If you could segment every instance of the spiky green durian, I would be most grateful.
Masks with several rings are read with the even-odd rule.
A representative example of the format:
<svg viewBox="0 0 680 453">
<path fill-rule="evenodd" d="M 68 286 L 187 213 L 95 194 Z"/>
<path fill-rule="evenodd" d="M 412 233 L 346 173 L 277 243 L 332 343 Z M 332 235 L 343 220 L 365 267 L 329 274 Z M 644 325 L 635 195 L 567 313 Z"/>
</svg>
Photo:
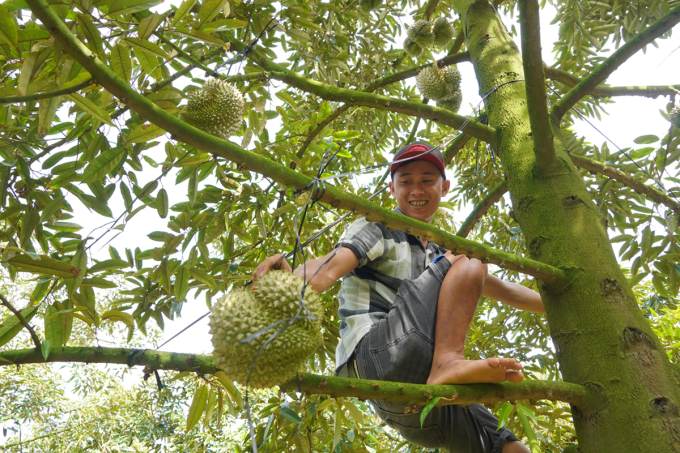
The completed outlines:
<svg viewBox="0 0 680 453">
<path fill-rule="evenodd" d="M 444 17 L 440 17 L 435 19 L 432 26 L 432 32 L 434 36 L 434 40 L 433 45 L 436 47 L 443 47 L 448 45 L 455 35 L 455 31 L 452 25 Z"/>
<path fill-rule="evenodd" d="M 217 367 L 237 382 L 257 388 L 266 388 L 281 384 L 292 378 L 296 372 L 302 370 L 310 355 L 322 344 L 321 323 L 324 310 L 319 296 L 308 286 L 305 291 L 304 304 L 315 319 L 298 319 L 274 338 L 260 353 L 248 378 L 249 368 L 260 347 L 295 316 L 300 308 L 300 292 L 303 286 L 302 278 L 283 271 L 270 271 L 256 283 L 255 288 L 234 289 L 213 305 L 209 321 L 210 331 L 212 336 L 213 354 Z M 244 344 L 238 342 L 249 338 L 264 328 L 277 322 L 281 323 Z M 299 316 L 308 316 L 303 308 Z"/>
<path fill-rule="evenodd" d="M 429 21 L 423 20 L 417 20 L 412 26 L 408 28 L 407 33 L 407 42 L 412 41 L 416 43 L 421 47 L 426 47 L 431 45 L 434 41 L 435 37 L 431 30 L 431 25 Z"/>
<path fill-rule="evenodd" d="M 677 128 L 680 128 L 680 106 L 675 106 L 671 111 L 669 115 L 669 119 L 672 125 Z"/>
<path fill-rule="evenodd" d="M 437 102 L 437 106 L 440 107 L 445 108 L 454 112 L 458 112 L 461 106 L 462 102 L 462 94 L 459 88 L 452 95 L 445 99 Z"/>
<path fill-rule="evenodd" d="M 461 75 L 459 71 L 456 66 L 451 65 L 443 68 L 442 71 L 444 75 L 445 82 L 449 91 L 451 94 L 455 92 L 460 90 L 461 80 Z"/>
<path fill-rule="evenodd" d="M 423 49 L 419 44 L 415 42 L 411 39 L 407 37 L 404 42 L 404 48 L 406 52 L 414 57 L 418 57 L 423 53 Z"/>
<path fill-rule="evenodd" d="M 202 88 L 193 91 L 188 94 L 188 101 L 180 115 L 180 119 L 203 131 L 226 140 L 238 130 L 242 123 L 244 110 L 244 101 L 241 92 L 231 84 L 215 78 L 210 78 L 204 82 Z"/>
<path fill-rule="evenodd" d="M 383 3 L 383 0 L 361 0 L 360 5 L 362 9 L 366 12 L 368 12 L 377 8 Z"/>
<path fill-rule="evenodd" d="M 442 71 L 436 64 L 425 68 L 418 73 L 416 77 L 416 84 L 419 91 L 423 97 L 437 101 L 446 98 L 450 93 L 447 86 L 443 71 Z"/>
</svg>

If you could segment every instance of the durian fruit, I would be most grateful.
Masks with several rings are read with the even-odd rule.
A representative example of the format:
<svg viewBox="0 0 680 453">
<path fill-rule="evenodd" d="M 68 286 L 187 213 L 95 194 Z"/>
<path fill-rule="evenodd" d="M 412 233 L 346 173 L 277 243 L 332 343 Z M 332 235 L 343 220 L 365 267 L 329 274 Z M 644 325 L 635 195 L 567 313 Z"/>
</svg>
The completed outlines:
<svg viewBox="0 0 680 453">
<path fill-rule="evenodd" d="M 679 106 L 675 106 L 671 111 L 669 115 L 669 119 L 672 125 L 677 128 L 680 128 L 680 104 Z"/>
<path fill-rule="evenodd" d="M 462 94 L 459 88 L 458 90 L 454 92 L 451 96 L 444 100 L 437 102 L 437 106 L 440 107 L 445 108 L 454 112 L 458 112 L 461 106 L 462 102 Z"/>
<path fill-rule="evenodd" d="M 433 45 L 436 47 L 444 47 L 448 45 L 454 37 L 455 33 L 453 26 L 449 23 L 445 17 L 439 17 L 435 19 L 432 25 L 432 31 L 434 36 L 434 40 Z"/>
<path fill-rule="evenodd" d="M 407 37 L 404 42 L 404 48 L 406 52 L 416 58 L 420 56 L 423 52 L 423 48 L 417 43 L 410 38 Z"/>
<path fill-rule="evenodd" d="M 238 343 L 266 327 L 279 321 L 294 317 L 300 308 L 300 295 L 303 285 L 303 279 L 287 272 L 274 270 L 269 272 L 256 283 L 255 288 L 236 288 L 213 305 L 209 321 L 210 331 L 212 336 L 213 354 L 217 367 L 238 383 L 256 388 L 266 388 L 279 385 L 294 377 L 295 373 L 303 369 L 310 355 L 322 344 L 321 323 L 324 311 L 320 298 L 310 287 L 306 288 L 303 303 L 316 319 L 299 319 L 279 334 L 259 354 L 248 379 L 249 368 L 260 347 L 290 321 L 284 321 L 247 343 Z M 304 308 L 299 316 L 308 316 Z"/>
<path fill-rule="evenodd" d="M 220 138 L 226 140 L 236 132 L 242 124 L 244 111 L 244 101 L 241 92 L 231 84 L 216 78 L 210 78 L 204 82 L 202 88 L 193 91 L 188 94 L 188 103 L 180 114 L 180 119 L 203 131 Z"/>
<path fill-rule="evenodd" d="M 445 82 L 447 86 L 450 93 L 454 93 L 456 90 L 460 91 L 461 79 L 461 75 L 459 71 L 456 66 L 450 65 L 442 69 L 444 76 Z"/>
<path fill-rule="evenodd" d="M 362 10 L 366 11 L 364 12 L 369 12 L 378 8 L 383 2 L 383 0 L 361 0 L 360 5 Z"/>
<path fill-rule="evenodd" d="M 412 26 L 407 29 L 407 42 L 412 41 L 416 43 L 421 47 L 426 47 L 431 45 L 434 41 L 435 37 L 431 30 L 431 25 L 429 21 L 425 20 L 417 20 Z"/>
<path fill-rule="evenodd" d="M 416 77 L 416 84 L 419 91 L 423 97 L 437 101 L 442 100 L 451 94 L 446 82 L 444 72 L 436 66 L 436 64 L 425 68 L 418 73 Z"/>
</svg>

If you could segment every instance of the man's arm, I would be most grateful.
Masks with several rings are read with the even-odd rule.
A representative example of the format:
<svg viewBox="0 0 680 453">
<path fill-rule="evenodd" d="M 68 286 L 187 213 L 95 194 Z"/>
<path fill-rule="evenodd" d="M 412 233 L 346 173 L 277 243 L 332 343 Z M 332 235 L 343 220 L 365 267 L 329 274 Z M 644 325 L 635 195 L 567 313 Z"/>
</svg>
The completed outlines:
<svg viewBox="0 0 680 453">
<path fill-rule="evenodd" d="M 348 248 L 344 247 L 340 247 L 337 251 L 334 250 L 325 256 L 320 258 L 309 260 L 294 271 L 293 272 L 286 260 L 282 260 L 280 269 L 290 272 L 302 277 L 306 274 L 307 278 L 313 279 L 309 283 L 312 288 L 319 294 L 326 290 L 342 277 L 353 270 L 359 265 L 359 261 L 354 252 Z M 257 267 L 253 273 L 253 280 L 256 281 L 269 271 L 280 259 L 281 255 L 274 255 L 266 259 Z M 321 269 L 315 276 L 314 274 L 321 268 Z M 330 260 L 324 267 L 323 264 Z"/>
<path fill-rule="evenodd" d="M 545 313 L 545 311 L 540 294 L 528 288 L 516 283 L 504 281 L 489 273 L 485 278 L 484 287 L 482 293 L 483 296 L 498 300 L 520 310 L 535 312 L 540 313 Z"/>
</svg>

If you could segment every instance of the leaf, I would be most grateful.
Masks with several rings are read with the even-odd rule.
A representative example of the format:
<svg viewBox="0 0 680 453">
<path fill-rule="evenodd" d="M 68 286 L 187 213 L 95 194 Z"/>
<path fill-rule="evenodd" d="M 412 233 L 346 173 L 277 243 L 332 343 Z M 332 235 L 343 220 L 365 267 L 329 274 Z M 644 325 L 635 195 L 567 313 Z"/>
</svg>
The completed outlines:
<svg viewBox="0 0 680 453">
<path fill-rule="evenodd" d="M 158 181 L 157 180 L 153 180 L 146 184 L 142 189 L 137 196 L 138 196 L 139 199 L 143 199 L 147 197 L 156 189 L 158 185 Z"/>
<path fill-rule="evenodd" d="M 0 329 L 0 347 L 7 343 L 19 333 L 24 327 L 15 315 L 12 315 L 2 321 Z M 38 306 L 31 306 L 19 311 L 26 321 L 29 322 L 38 310 Z"/>
<path fill-rule="evenodd" d="M 51 124 L 56 114 L 57 109 L 61 106 L 63 96 L 56 96 L 50 98 L 41 100 L 39 108 L 39 119 L 38 134 L 43 135 L 49 132 L 51 128 Z"/>
<path fill-rule="evenodd" d="M 128 313 L 113 310 L 109 310 L 101 314 L 100 318 L 103 320 L 109 319 L 113 321 L 120 321 L 124 323 L 129 326 L 133 326 L 135 322 L 134 317 Z"/>
<path fill-rule="evenodd" d="M 224 7 L 224 15 L 228 16 L 230 12 L 230 8 L 227 0 L 205 0 L 203 4 L 198 13 L 198 20 L 201 28 L 205 23 L 210 22 Z"/>
<path fill-rule="evenodd" d="M 92 21 L 92 17 L 88 14 L 78 14 L 77 16 L 81 26 L 81 29 L 87 40 L 93 48 L 94 52 L 98 55 L 103 55 L 103 45 L 101 36 L 98 29 Z"/>
<path fill-rule="evenodd" d="M 156 208 L 158 213 L 161 218 L 166 218 L 168 213 L 168 198 L 167 191 L 162 187 L 158 192 L 156 199 Z"/>
<path fill-rule="evenodd" d="M 42 341 L 41 346 L 41 352 L 44 359 L 46 361 L 48 357 L 51 349 L 51 342 L 46 339 Z"/>
<path fill-rule="evenodd" d="M 201 417 L 205 409 L 208 395 L 208 390 L 205 385 L 201 385 L 194 395 L 188 414 L 187 419 L 187 423 L 185 433 L 187 433 L 197 424 Z"/>
<path fill-rule="evenodd" d="M 302 44 L 304 44 L 308 43 L 311 39 L 311 37 L 306 32 L 299 30 L 291 28 L 286 31 L 286 32 L 293 40 Z"/>
<path fill-rule="evenodd" d="M 100 121 L 113 127 L 115 127 L 111 120 L 110 115 L 104 110 L 95 104 L 90 100 L 76 93 L 72 93 L 67 95 L 68 98 L 72 100 L 83 110 L 88 113 L 94 118 Z"/>
<path fill-rule="evenodd" d="M 45 337 L 50 343 L 60 347 L 64 345 L 64 332 L 63 319 L 67 318 L 55 314 L 63 309 L 63 304 L 60 308 L 56 303 L 47 307 L 44 319 Z"/>
<path fill-rule="evenodd" d="M 335 138 L 339 140 L 347 140 L 359 137 L 362 135 L 359 131 L 349 130 L 345 130 L 343 131 L 339 131 L 332 134 L 334 138 Z"/>
<path fill-rule="evenodd" d="M 161 17 L 156 11 L 152 15 L 148 16 L 140 21 L 137 30 L 138 38 L 143 39 L 147 38 L 154 32 L 158 25 L 160 21 Z"/>
<path fill-rule="evenodd" d="M 97 263 L 89 268 L 89 272 L 93 273 L 96 272 L 109 270 L 116 269 L 121 269 L 126 268 L 131 266 L 128 261 L 120 259 L 111 259 L 107 260 L 101 261 Z"/>
<path fill-rule="evenodd" d="M 113 0 L 109 7 L 108 15 L 114 15 L 112 14 L 122 15 L 131 14 L 135 12 L 144 11 L 149 9 L 152 7 L 162 3 L 162 0 Z"/>
<path fill-rule="evenodd" d="M 655 135 L 644 135 L 638 137 L 634 139 L 634 143 L 639 144 L 648 144 L 655 143 L 659 141 L 659 137 Z"/>
<path fill-rule="evenodd" d="M 364 413 L 358 408 L 356 406 L 353 402 L 349 400 L 345 400 L 344 405 L 348 410 L 352 417 L 358 425 L 365 425 Z"/>
<path fill-rule="evenodd" d="M 51 37 L 50 33 L 45 30 L 39 29 L 18 29 L 18 43 L 25 42 L 50 39 Z"/>
<path fill-rule="evenodd" d="M 130 80 L 132 71 L 132 62 L 130 57 L 129 48 L 127 45 L 123 44 L 123 41 L 119 41 L 118 44 L 111 49 L 110 56 L 111 67 L 116 74 L 128 84 Z"/>
<path fill-rule="evenodd" d="M 508 418 L 513 409 L 514 406 L 510 403 L 509 402 L 505 402 L 501 409 L 498 419 L 498 425 L 497 430 L 499 430 L 504 426 L 507 424 Z"/>
<path fill-rule="evenodd" d="M 85 169 L 82 176 L 82 181 L 86 183 L 94 182 L 101 179 L 117 167 L 123 160 L 127 154 L 124 148 L 116 147 L 104 151 L 91 162 L 88 165 Z"/>
<path fill-rule="evenodd" d="M 21 67 L 21 71 L 17 83 L 17 95 L 22 96 L 27 94 L 28 87 L 32 77 L 34 69 L 34 66 L 38 57 L 41 52 L 30 52 L 24 61 Z"/>
<path fill-rule="evenodd" d="M 128 37 L 124 40 L 133 47 L 133 49 L 142 51 L 154 56 L 160 57 L 165 59 L 169 59 L 168 54 L 156 44 L 151 42 L 147 40 L 136 38 Z"/>
<path fill-rule="evenodd" d="M 62 232 L 76 232 L 82 229 L 82 227 L 76 223 L 68 222 L 58 221 L 50 224 L 43 225 L 44 228 L 47 228 Z"/>
<path fill-rule="evenodd" d="M 13 19 L 11 19 L 15 16 L 9 14 L 7 10 L 4 5 L 0 4 L 0 42 L 4 42 L 10 45 L 16 49 L 18 49 L 18 34 L 17 27 Z"/>
<path fill-rule="evenodd" d="M 207 427 L 213 416 L 215 407 L 217 400 L 217 393 L 211 388 L 208 395 L 207 401 L 207 405 L 204 418 L 203 425 L 204 429 Z"/>
<path fill-rule="evenodd" d="M 441 399 L 441 397 L 436 397 L 429 401 L 423 408 L 420 415 L 420 420 L 421 430 L 422 428 L 425 420 L 427 416 L 430 412 L 436 405 Z"/>
<path fill-rule="evenodd" d="M 73 296 L 79 288 L 85 275 L 87 267 L 87 256 L 84 247 L 86 242 L 81 240 L 76 251 L 70 263 L 70 265 L 78 271 L 73 271 L 73 278 L 67 279 L 65 281 L 68 291 L 69 296 Z"/>
<path fill-rule="evenodd" d="M 517 407 L 517 414 L 520 421 L 524 430 L 524 434 L 527 438 L 529 446 L 531 453 L 542 453 L 537 440 L 535 432 L 528 419 L 526 414 L 529 414 L 535 418 L 532 412 L 526 408 L 523 407 L 518 404 Z"/>
<path fill-rule="evenodd" d="M 281 407 L 279 414 L 280 415 L 285 419 L 293 423 L 298 424 L 302 422 L 302 418 L 294 411 L 291 409 L 287 407 Z"/>
<path fill-rule="evenodd" d="M 333 438 L 332 449 L 334 450 L 336 445 L 339 443 L 341 437 L 342 427 L 342 402 L 336 399 L 336 403 L 337 407 L 335 416 L 334 427 L 334 434 Z"/>
<path fill-rule="evenodd" d="M 160 64 L 158 58 L 154 55 L 152 55 L 140 49 L 135 47 L 133 48 L 133 52 L 138 61 L 145 73 L 157 79 L 163 78 L 159 68 Z"/>
<path fill-rule="evenodd" d="M 12 265 L 23 271 L 45 275 L 52 275 L 64 278 L 74 278 L 78 273 L 77 269 L 72 264 L 57 260 L 41 255 L 37 261 L 28 255 L 18 255 L 8 260 L 7 262 Z"/>
<path fill-rule="evenodd" d="M 218 371 L 213 374 L 217 377 L 220 382 L 225 388 L 230 397 L 234 399 L 239 409 L 243 409 L 243 402 L 240 393 L 233 383 L 223 371 Z"/>
<path fill-rule="evenodd" d="M 145 124 L 135 128 L 129 133 L 127 138 L 128 142 L 133 143 L 145 143 L 163 135 L 166 133 L 164 130 L 153 124 Z"/>
<path fill-rule="evenodd" d="M 284 91 L 279 91 L 274 94 L 278 97 L 278 98 L 285 102 L 286 102 L 292 106 L 296 111 L 298 107 L 291 95 Z"/>
<path fill-rule="evenodd" d="M 82 286 L 86 287 L 109 288 L 116 288 L 119 286 L 115 283 L 100 277 L 91 277 L 89 278 L 84 278 L 81 283 Z"/>
<path fill-rule="evenodd" d="M 189 269 L 190 274 L 197 280 L 205 284 L 212 289 L 216 289 L 217 285 L 214 279 L 205 271 L 201 269 L 195 268 L 191 268 L 193 269 Z"/>
<path fill-rule="evenodd" d="M 188 289 L 188 285 L 189 281 L 190 273 L 187 268 L 183 266 L 179 270 L 176 276 L 174 287 L 174 293 L 177 301 L 180 302 L 184 300 L 186 296 Z"/>
<path fill-rule="evenodd" d="M 177 24 L 186 14 L 188 12 L 192 9 L 195 4 L 197 0 L 184 0 L 179 7 L 174 16 L 173 25 Z"/>
</svg>

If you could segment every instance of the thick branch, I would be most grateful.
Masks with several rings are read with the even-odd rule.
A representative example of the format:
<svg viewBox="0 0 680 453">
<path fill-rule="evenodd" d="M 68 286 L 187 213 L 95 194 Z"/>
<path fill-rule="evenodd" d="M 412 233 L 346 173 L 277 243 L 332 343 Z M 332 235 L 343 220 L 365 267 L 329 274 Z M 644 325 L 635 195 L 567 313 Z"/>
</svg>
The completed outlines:
<svg viewBox="0 0 680 453">
<path fill-rule="evenodd" d="M 658 86 L 621 86 L 617 87 L 599 86 L 593 89 L 588 95 L 596 97 L 631 96 L 640 96 L 652 98 L 656 98 L 660 96 L 668 96 L 676 94 L 680 89 L 680 84 L 676 85 Z M 544 65 L 544 72 L 546 77 L 565 84 L 570 87 L 574 87 L 579 83 L 580 79 L 566 71 L 546 65 Z"/>
<path fill-rule="evenodd" d="M 546 168 L 554 164 L 556 159 L 553 136 L 548 113 L 547 100 L 543 70 L 543 62 L 541 52 L 539 6 L 537 0 L 519 0 L 519 5 L 522 53 L 527 103 L 535 155 L 538 168 Z"/>
<path fill-rule="evenodd" d="M 664 205 L 673 210 L 676 214 L 680 214 L 680 203 L 671 198 L 659 190 L 644 184 L 638 181 L 633 177 L 623 172 L 608 166 L 604 164 L 579 155 L 571 155 L 571 159 L 577 167 L 583 168 L 589 171 L 600 173 L 620 182 L 637 192 L 645 195 L 656 202 Z"/>
<path fill-rule="evenodd" d="M 35 345 L 38 352 L 41 350 L 41 341 L 32 327 L 23 316 L 20 311 L 15 309 L 11 303 L 2 295 L 0 293 L 0 302 L 15 315 L 21 324 L 28 330 L 32 340 Z"/>
<path fill-rule="evenodd" d="M 174 135 L 177 139 L 197 148 L 234 162 L 249 170 L 259 173 L 287 186 L 299 189 L 306 189 L 312 181 L 310 177 L 300 174 L 266 158 L 245 150 L 232 142 L 219 139 L 191 126 L 166 112 L 134 90 L 111 70 L 77 39 L 49 7 L 45 0 L 28 0 L 29 7 L 55 37 L 67 53 L 73 56 L 99 83 L 116 96 L 126 100 L 128 106 L 136 111 L 142 119 L 149 121 Z M 381 207 L 363 198 L 328 185 L 320 201 L 330 203 L 332 207 L 354 211 L 366 216 L 368 220 L 381 223 L 435 242 L 457 254 L 464 254 L 501 267 L 531 275 L 551 285 L 559 285 L 566 280 L 564 271 L 552 266 L 505 252 L 452 235 L 432 226 Z M 409 103 L 420 109 L 429 107 L 420 103 Z M 368 96 L 364 93 L 355 93 L 350 90 L 345 90 L 357 96 Z M 309 80 L 312 85 L 323 85 Z M 338 88 L 328 87 L 333 90 Z"/>
<path fill-rule="evenodd" d="M 467 237 L 467 236 L 476 224 L 486 213 L 490 207 L 498 201 L 508 190 L 506 181 L 504 180 L 488 192 L 484 199 L 478 204 L 476 206 L 461 226 L 456 234 L 461 237 Z"/>
<path fill-rule="evenodd" d="M 564 401 L 579 406 L 586 404 L 594 395 L 584 386 L 562 382 L 542 381 L 528 381 L 518 384 L 505 383 L 501 384 L 472 384 L 452 386 L 434 386 L 410 384 L 401 384 L 382 381 L 376 382 L 327 376 L 320 376 L 308 373 L 300 373 L 300 386 L 303 391 L 310 394 L 328 394 L 339 397 L 344 396 L 368 399 L 384 399 L 418 405 L 425 405 L 432 397 L 443 396 L 440 405 L 453 404 L 466 404 L 523 399 L 545 399 L 553 401 Z M 0 357 L 16 365 L 22 364 L 54 362 L 81 363 L 101 363 L 127 365 L 131 358 L 132 366 L 142 366 L 152 370 L 164 370 L 187 371 L 203 374 L 213 374 L 218 371 L 212 356 L 205 355 L 173 353 L 149 350 L 136 354 L 134 349 L 90 347 L 64 347 L 52 349 L 47 361 L 38 350 L 26 349 L 0 352 Z M 290 391 L 298 391 L 298 382 L 294 379 L 280 386 Z M 0 360 L 0 366 L 6 366 L 10 364 Z M 443 400 L 456 395 L 455 399 Z"/>
<path fill-rule="evenodd" d="M 436 10 L 438 6 L 439 0 L 428 0 L 428 2 L 425 9 L 425 19 L 429 21 L 432 15 Z"/>
<path fill-rule="evenodd" d="M 587 95 L 601 83 L 605 81 L 609 76 L 613 72 L 639 50 L 659 37 L 676 25 L 680 20 L 680 4 L 660 19 L 638 34 L 632 39 L 622 46 L 587 76 L 583 79 L 554 105 L 552 109 L 552 113 L 553 121 L 557 124 L 565 113 L 577 103 L 582 98 Z"/>
<path fill-rule="evenodd" d="M 0 104 L 15 104 L 25 102 L 29 102 L 74 93 L 88 86 L 95 81 L 91 78 L 73 86 L 48 92 L 44 92 L 21 96 L 12 96 L 0 97 Z"/>
<path fill-rule="evenodd" d="M 454 139 L 444 152 L 443 155 L 446 165 L 448 165 L 458 153 L 469 141 L 472 137 L 467 134 L 461 133 Z"/>
</svg>

